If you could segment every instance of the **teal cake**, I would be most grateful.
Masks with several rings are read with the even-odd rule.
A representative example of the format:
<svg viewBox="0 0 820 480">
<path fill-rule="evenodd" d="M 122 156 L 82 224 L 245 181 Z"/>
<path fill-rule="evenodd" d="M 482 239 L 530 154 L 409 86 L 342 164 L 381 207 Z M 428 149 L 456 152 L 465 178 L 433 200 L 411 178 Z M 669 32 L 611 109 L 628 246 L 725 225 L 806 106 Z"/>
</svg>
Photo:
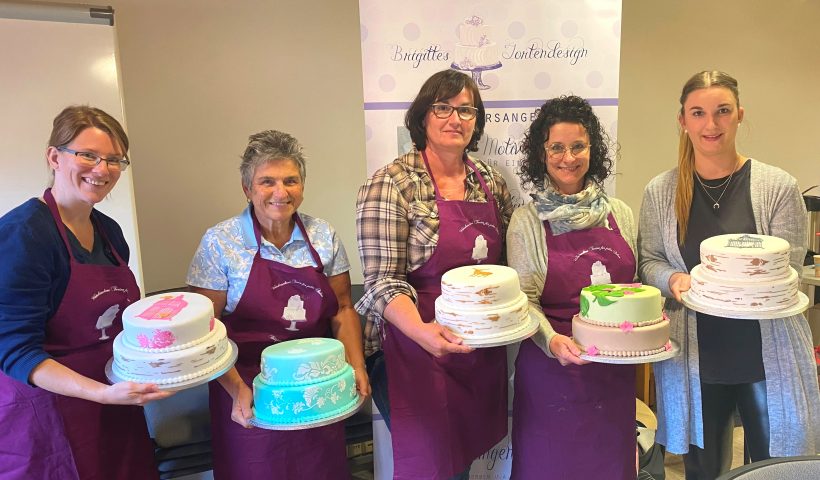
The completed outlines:
<svg viewBox="0 0 820 480">
<path fill-rule="evenodd" d="M 273 426 L 290 426 L 321 421 L 345 414 L 355 407 L 359 399 L 352 368 L 345 360 L 343 344 L 338 340 L 326 338 L 306 338 L 282 342 L 265 348 L 261 356 L 261 372 L 253 380 L 254 415 L 257 420 Z"/>
</svg>

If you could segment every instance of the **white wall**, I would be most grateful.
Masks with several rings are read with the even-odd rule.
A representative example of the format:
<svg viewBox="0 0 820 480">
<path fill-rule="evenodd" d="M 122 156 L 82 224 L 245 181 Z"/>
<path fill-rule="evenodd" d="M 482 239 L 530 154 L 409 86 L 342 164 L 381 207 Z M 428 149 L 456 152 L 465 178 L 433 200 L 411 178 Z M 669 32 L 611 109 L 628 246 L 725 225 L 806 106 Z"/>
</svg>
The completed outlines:
<svg viewBox="0 0 820 480">
<path fill-rule="evenodd" d="M 248 134 L 272 127 L 290 132 L 301 140 L 310 156 L 304 211 L 328 219 L 339 231 L 351 257 L 353 282 L 362 282 L 355 241 L 355 194 L 365 175 L 358 0 L 298 1 L 228 0 L 109 0 L 116 12 L 126 115 L 132 143 L 133 170 L 147 290 L 181 286 L 193 251 L 205 229 L 244 207 L 237 168 Z M 820 104 L 820 2 L 809 0 L 752 2 L 744 0 L 623 0 L 619 132 L 622 149 L 616 192 L 638 213 L 643 187 L 651 177 L 675 165 L 677 96 L 684 81 L 698 70 L 718 68 L 738 77 L 746 116 L 738 139 L 742 152 L 790 171 L 806 187 L 820 182 L 817 108 Z"/>
</svg>

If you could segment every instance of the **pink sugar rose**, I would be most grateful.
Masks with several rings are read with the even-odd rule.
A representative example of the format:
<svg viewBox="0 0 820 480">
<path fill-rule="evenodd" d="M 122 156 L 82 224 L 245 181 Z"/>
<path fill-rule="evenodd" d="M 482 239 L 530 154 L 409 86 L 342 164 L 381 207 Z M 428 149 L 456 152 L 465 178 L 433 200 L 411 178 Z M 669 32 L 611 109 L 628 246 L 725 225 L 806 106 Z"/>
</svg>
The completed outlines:
<svg viewBox="0 0 820 480">
<path fill-rule="evenodd" d="M 215 323 L 215 317 L 213 318 L 211 318 L 209 325 L 209 331 L 212 331 L 214 327 Z"/>
<path fill-rule="evenodd" d="M 591 345 L 587 347 L 586 351 L 587 355 L 593 356 L 597 356 L 599 353 L 599 351 L 597 347 L 593 345 Z"/>
<path fill-rule="evenodd" d="M 662 314 L 664 320 L 669 321 L 670 319 L 667 315 L 665 311 Z"/>
<path fill-rule="evenodd" d="M 643 286 L 641 283 L 632 283 L 630 284 L 625 284 L 625 287 L 635 288 L 639 288 Z"/>
<path fill-rule="evenodd" d="M 672 348 L 671 341 L 667 341 L 667 342 L 664 346 L 665 351 L 671 351 Z"/>
<path fill-rule="evenodd" d="M 635 292 L 630 290 L 626 290 L 622 292 L 624 293 L 622 294 L 627 295 L 634 295 Z"/>
<path fill-rule="evenodd" d="M 141 348 L 148 348 L 150 345 L 149 341 L 146 335 L 144 334 L 140 334 L 138 335 L 137 336 L 137 340 Z"/>
<path fill-rule="evenodd" d="M 634 325 L 627 321 L 625 321 L 619 325 L 620 329 L 624 332 L 626 333 L 631 332 L 633 331 Z"/>
<path fill-rule="evenodd" d="M 173 345 L 176 339 L 172 332 L 168 330 L 162 330 L 156 329 L 154 333 L 151 346 L 153 348 L 164 348 Z"/>
</svg>

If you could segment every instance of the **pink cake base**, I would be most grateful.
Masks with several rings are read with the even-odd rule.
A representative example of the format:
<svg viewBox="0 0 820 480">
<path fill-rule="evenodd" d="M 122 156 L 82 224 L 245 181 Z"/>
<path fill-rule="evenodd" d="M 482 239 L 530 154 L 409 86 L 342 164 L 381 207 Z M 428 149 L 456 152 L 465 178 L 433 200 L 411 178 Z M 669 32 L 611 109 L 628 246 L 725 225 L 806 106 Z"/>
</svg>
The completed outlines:
<svg viewBox="0 0 820 480">
<path fill-rule="evenodd" d="M 594 351 L 601 355 L 625 357 L 634 357 L 651 355 L 663 351 L 669 342 L 670 330 L 669 320 L 665 320 L 648 326 L 636 326 L 626 330 L 616 327 L 607 327 L 591 324 L 584 321 L 576 315 L 572 321 L 572 331 L 574 340 L 590 354 Z"/>
</svg>

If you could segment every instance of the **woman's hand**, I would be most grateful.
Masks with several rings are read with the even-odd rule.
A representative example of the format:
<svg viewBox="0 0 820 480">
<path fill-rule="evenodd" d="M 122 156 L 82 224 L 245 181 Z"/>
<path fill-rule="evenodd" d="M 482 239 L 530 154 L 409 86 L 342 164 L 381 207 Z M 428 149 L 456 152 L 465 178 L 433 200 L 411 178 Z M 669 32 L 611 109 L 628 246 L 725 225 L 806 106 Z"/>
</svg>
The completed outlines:
<svg viewBox="0 0 820 480">
<path fill-rule="evenodd" d="M 254 428 L 247 422 L 253 417 L 252 408 L 253 392 L 243 381 L 237 388 L 235 396 L 233 396 L 233 402 L 231 414 L 231 418 L 233 421 L 246 428 Z"/>
<path fill-rule="evenodd" d="M 154 384 L 144 384 L 126 381 L 107 386 L 99 392 L 99 402 L 105 404 L 128 405 L 135 405 L 142 406 L 149 402 L 163 399 L 171 396 L 176 392 L 160 390 L 158 386 Z"/>
<path fill-rule="evenodd" d="M 564 335 L 557 334 L 550 339 L 549 346 L 550 351 L 556 358 L 563 367 L 569 364 L 582 365 L 590 363 L 589 361 L 580 358 L 581 351 L 577 344 L 570 338 Z"/>
<path fill-rule="evenodd" d="M 359 367 L 355 367 L 354 370 L 355 380 L 357 389 L 360 395 L 365 396 L 369 396 L 371 393 L 371 387 L 369 383 L 369 378 L 365 366 L 361 366 Z"/>
<path fill-rule="evenodd" d="M 690 289 L 691 278 L 689 274 L 684 273 L 680 272 L 676 272 L 670 277 L 669 282 L 669 288 L 676 300 L 676 301 L 680 302 L 682 301 L 681 296 L 682 293 Z"/>
<path fill-rule="evenodd" d="M 422 323 L 415 325 L 407 335 L 420 346 L 429 353 L 435 357 L 439 358 L 452 353 L 471 353 L 474 349 L 468 346 L 462 345 L 463 340 L 447 328 L 435 322 L 429 323 Z"/>
</svg>

